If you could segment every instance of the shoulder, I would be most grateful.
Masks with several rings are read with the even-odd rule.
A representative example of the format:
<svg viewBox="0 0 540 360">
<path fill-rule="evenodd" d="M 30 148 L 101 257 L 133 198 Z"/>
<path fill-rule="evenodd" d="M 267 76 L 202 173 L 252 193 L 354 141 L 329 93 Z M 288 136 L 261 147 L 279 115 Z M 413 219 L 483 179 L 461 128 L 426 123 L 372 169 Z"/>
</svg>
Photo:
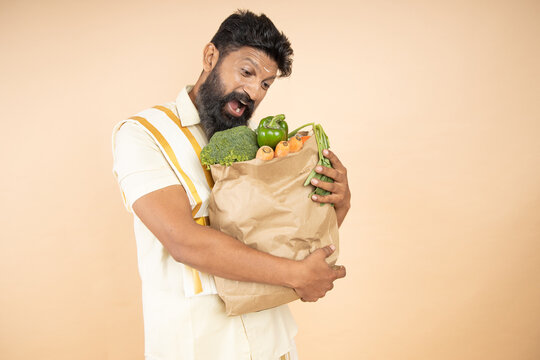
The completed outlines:
<svg viewBox="0 0 540 360">
<path fill-rule="evenodd" d="M 115 147 L 128 145 L 129 144 L 135 144 L 152 146 L 152 144 L 157 146 L 154 140 L 143 127 L 139 124 L 133 121 L 127 121 L 120 125 L 118 129 L 116 129 L 113 135 L 114 139 Z"/>
<path fill-rule="evenodd" d="M 125 121 L 118 124 L 113 131 L 113 166 L 120 179 L 132 173 L 158 168 L 168 167 L 167 163 L 158 145 L 155 140 L 146 130 L 142 125 L 135 121 Z"/>
<path fill-rule="evenodd" d="M 113 132 L 113 147 L 122 146 L 125 144 L 144 145 L 159 149 L 154 139 L 145 128 L 142 124 L 135 120 L 138 116 L 149 120 L 149 116 L 156 109 L 150 108 L 142 111 L 136 114 L 131 118 L 132 120 L 122 121 L 115 126 Z M 175 113 L 176 111 L 176 107 L 174 102 L 169 102 L 160 106 L 167 108 Z"/>
</svg>

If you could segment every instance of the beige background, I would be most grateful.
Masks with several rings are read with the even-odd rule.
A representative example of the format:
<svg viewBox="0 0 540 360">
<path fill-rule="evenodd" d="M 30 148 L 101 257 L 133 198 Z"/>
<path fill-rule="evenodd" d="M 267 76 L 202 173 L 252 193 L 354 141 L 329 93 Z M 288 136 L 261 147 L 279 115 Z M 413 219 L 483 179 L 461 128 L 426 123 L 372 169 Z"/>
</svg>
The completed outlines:
<svg viewBox="0 0 540 360">
<path fill-rule="evenodd" d="M 341 230 L 342 260 L 349 273 L 326 298 L 314 304 L 296 303 L 292 305 L 300 330 L 297 341 L 302 360 L 335 359 L 398 360 L 489 359 L 535 360 L 540 358 L 540 1 L 351 1 L 311 2 L 273 1 L 0 1 L 0 93 L 2 125 L 0 195 L 0 359 L 143 359 L 143 336 L 140 289 L 130 215 L 125 212 L 112 172 L 110 135 L 114 123 L 147 107 L 174 99 L 183 85 L 194 82 L 201 69 L 201 51 L 222 20 L 239 6 L 267 13 L 292 41 L 296 55 L 292 78 L 276 82 L 255 116 L 284 111 L 294 126 L 313 120 L 323 123 L 333 146 L 348 168 L 354 204 Z"/>
</svg>

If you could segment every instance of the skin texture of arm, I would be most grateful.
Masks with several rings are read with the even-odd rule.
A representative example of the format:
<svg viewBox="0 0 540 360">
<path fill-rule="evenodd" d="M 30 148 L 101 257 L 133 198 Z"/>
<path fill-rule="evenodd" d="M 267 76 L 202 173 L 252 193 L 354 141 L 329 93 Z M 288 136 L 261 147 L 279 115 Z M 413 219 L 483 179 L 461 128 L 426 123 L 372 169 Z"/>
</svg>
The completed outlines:
<svg viewBox="0 0 540 360">
<path fill-rule="evenodd" d="M 190 203 L 183 187 L 179 185 L 173 185 L 150 193 L 136 200 L 132 207 L 135 213 L 147 227 L 159 240 L 175 260 L 207 273 L 235 280 L 256 282 L 292 287 L 304 301 L 315 301 L 324 296 L 326 292 L 333 288 L 333 281 L 345 276 L 345 267 L 329 267 L 325 260 L 334 250 L 329 247 L 318 249 L 300 262 L 273 256 L 253 249 L 225 234 L 208 227 L 198 225 L 192 218 Z"/>
</svg>

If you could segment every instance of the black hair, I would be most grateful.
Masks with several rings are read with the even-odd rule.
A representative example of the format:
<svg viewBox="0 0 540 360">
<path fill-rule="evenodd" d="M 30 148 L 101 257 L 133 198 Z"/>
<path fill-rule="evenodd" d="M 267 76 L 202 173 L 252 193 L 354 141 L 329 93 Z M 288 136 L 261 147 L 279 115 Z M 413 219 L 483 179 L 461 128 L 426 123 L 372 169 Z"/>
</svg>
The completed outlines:
<svg viewBox="0 0 540 360">
<path fill-rule="evenodd" d="M 247 46 L 261 50 L 277 63 L 280 73 L 279 77 L 286 77 L 290 75 L 292 71 L 293 52 L 290 42 L 286 36 L 276 28 L 272 21 L 264 14 L 257 15 L 248 10 L 238 10 L 223 21 L 218 30 L 211 41 L 220 53 L 220 59 L 230 52 L 239 49 L 240 47 Z"/>
</svg>

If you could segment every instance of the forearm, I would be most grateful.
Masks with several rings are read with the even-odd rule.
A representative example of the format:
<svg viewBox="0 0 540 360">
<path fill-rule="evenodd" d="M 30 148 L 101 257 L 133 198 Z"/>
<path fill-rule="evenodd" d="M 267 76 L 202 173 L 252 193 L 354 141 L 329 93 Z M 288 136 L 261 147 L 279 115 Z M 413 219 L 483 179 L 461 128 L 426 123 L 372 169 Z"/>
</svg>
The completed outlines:
<svg viewBox="0 0 540 360">
<path fill-rule="evenodd" d="M 135 213 L 164 246 L 175 260 L 184 263 L 204 272 L 230 279 L 257 282 L 294 287 L 301 281 L 302 270 L 297 270 L 299 262 L 277 257 L 256 250 L 225 234 L 208 227 L 199 225 L 193 221 L 190 204 L 187 195 L 181 186 L 173 185 L 155 191 L 144 196 L 134 202 L 133 209 Z"/>
<path fill-rule="evenodd" d="M 278 257 L 253 249 L 233 238 L 221 232 L 194 223 L 189 225 L 184 234 L 189 234 L 189 236 L 178 235 L 173 238 L 169 239 L 171 253 L 176 260 L 207 273 L 234 280 L 255 282 L 292 287 L 297 286 L 298 265 L 296 261 Z"/>
<path fill-rule="evenodd" d="M 177 245 L 171 247 L 176 251 L 175 259 L 205 272 L 226 278 L 238 280 L 286 286 L 294 289 L 300 298 L 306 301 L 315 301 L 323 296 L 333 288 L 333 281 L 345 276 L 345 267 L 339 267 L 335 269 L 328 266 L 325 260 L 336 248 L 332 246 L 328 246 L 318 249 L 302 261 L 297 261 L 276 257 L 251 248 L 233 238 L 211 228 L 195 225 L 189 227 L 189 237 L 179 241 Z"/>
<path fill-rule="evenodd" d="M 345 206 L 347 207 L 342 207 L 335 209 L 335 211 L 337 219 L 338 227 L 340 227 L 344 220 L 349 210 L 350 206 Z"/>
</svg>

